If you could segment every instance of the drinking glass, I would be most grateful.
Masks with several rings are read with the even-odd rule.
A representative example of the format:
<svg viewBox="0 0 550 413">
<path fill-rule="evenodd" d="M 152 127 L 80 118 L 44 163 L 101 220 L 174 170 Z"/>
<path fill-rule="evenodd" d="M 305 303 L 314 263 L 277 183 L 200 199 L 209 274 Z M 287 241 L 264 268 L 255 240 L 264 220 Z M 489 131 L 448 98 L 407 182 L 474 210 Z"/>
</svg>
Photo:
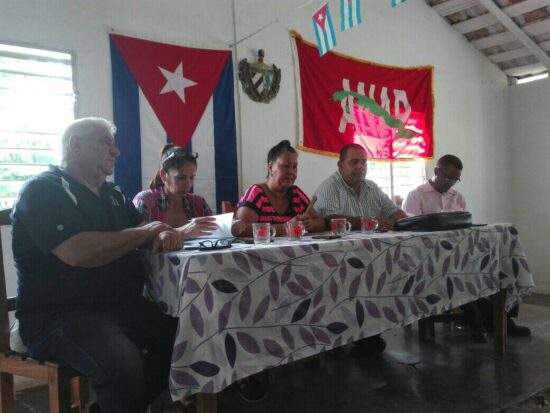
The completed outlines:
<svg viewBox="0 0 550 413">
<path fill-rule="evenodd" d="M 361 232 L 365 234 L 372 233 L 378 228 L 378 221 L 376 217 L 362 217 L 361 220 Z"/>
<path fill-rule="evenodd" d="M 271 237 L 275 237 L 276 233 L 276 229 L 270 226 L 270 223 L 252 223 L 253 231 L 254 244 L 270 244 Z"/>
<path fill-rule="evenodd" d="M 331 219 L 331 231 L 333 235 L 337 235 L 342 236 L 347 235 L 351 230 L 351 223 L 345 218 L 335 218 Z"/>
<path fill-rule="evenodd" d="M 305 228 L 302 222 L 298 221 L 288 221 L 286 224 L 286 229 L 288 240 L 293 241 L 300 241 L 302 238 L 305 232 Z"/>
</svg>

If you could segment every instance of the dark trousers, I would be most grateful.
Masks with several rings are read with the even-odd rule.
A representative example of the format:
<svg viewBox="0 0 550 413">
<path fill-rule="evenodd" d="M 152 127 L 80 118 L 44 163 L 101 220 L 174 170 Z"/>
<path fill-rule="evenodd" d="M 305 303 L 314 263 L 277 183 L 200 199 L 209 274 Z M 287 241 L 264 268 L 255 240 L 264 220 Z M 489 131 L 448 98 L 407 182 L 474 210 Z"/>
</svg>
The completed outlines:
<svg viewBox="0 0 550 413">
<path fill-rule="evenodd" d="M 35 358 L 62 361 L 91 380 L 91 384 L 98 398 L 98 403 L 102 413 L 135 413 L 144 412 L 149 404 L 158 396 L 167 385 L 176 327 L 176 319 L 163 314 L 154 303 L 144 300 L 123 308 L 106 311 L 75 311 L 57 316 L 45 325 L 44 329 L 28 343 L 30 355 Z"/>
</svg>

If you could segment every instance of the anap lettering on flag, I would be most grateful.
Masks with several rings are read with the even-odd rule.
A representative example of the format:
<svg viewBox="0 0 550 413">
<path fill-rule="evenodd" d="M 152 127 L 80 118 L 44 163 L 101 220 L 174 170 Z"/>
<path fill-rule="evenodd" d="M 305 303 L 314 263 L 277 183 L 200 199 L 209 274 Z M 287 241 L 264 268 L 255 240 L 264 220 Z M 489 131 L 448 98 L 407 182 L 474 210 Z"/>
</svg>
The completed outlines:
<svg viewBox="0 0 550 413">
<path fill-rule="evenodd" d="M 395 7 L 400 4 L 405 2 L 407 0 L 391 0 L 391 6 L 394 7 Z"/>
<path fill-rule="evenodd" d="M 221 201 L 228 200 L 236 203 L 238 195 L 238 182 L 232 60 L 230 51 L 191 48 L 160 43 L 113 34 L 110 37 L 111 49 L 114 121 L 117 126 L 116 141 L 121 153 L 115 166 L 115 180 L 130 197 L 146 187 L 159 168 L 160 150 L 168 141 L 199 153 L 197 173 L 193 190 L 205 198 L 210 206 L 219 210 Z"/>
<path fill-rule="evenodd" d="M 318 47 L 319 55 L 322 56 L 336 46 L 336 39 L 333 27 L 330 11 L 326 2 L 315 12 L 312 18 L 316 40 Z"/>
<path fill-rule="evenodd" d="M 387 160 L 433 158 L 433 135 L 434 99 L 432 87 L 433 66 L 413 67 L 400 67 L 378 64 L 353 57 L 330 53 L 320 59 L 314 45 L 302 39 L 298 33 L 294 32 L 292 42 L 298 95 L 298 128 L 299 149 L 321 154 L 337 156 L 344 144 L 355 143 L 364 147 L 369 158 Z"/>
<path fill-rule="evenodd" d="M 361 23 L 360 0 L 341 0 L 341 31 L 344 31 L 353 27 Z"/>
</svg>

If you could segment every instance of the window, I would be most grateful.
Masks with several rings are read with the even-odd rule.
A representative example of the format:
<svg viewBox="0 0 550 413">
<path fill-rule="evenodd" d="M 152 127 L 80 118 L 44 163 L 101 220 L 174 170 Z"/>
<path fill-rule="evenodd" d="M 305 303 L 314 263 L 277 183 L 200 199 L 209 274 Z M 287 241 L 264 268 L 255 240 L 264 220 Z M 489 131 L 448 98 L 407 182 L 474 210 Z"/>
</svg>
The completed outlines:
<svg viewBox="0 0 550 413">
<path fill-rule="evenodd" d="M 29 178 L 47 169 L 49 164 L 58 164 L 61 156 L 60 135 L 67 124 L 74 119 L 75 95 L 73 91 L 71 54 L 4 44 L 0 44 L 0 209 L 11 208 L 23 183 Z"/>
<path fill-rule="evenodd" d="M 387 162 L 376 161 L 367 161 L 367 178 L 373 181 L 392 199 L 400 206 L 402 201 L 410 191 L 426 181 L 425 160 L 415 160 L 411 161 Z"/>
</svg>

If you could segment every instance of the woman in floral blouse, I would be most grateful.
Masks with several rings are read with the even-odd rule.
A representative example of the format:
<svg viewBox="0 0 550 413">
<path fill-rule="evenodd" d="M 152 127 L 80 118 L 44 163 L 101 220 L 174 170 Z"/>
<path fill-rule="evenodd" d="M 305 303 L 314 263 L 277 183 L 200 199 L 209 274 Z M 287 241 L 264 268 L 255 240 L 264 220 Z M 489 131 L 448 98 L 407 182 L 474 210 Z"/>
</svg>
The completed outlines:
<svg viewBox="0 0 550 413">
<path fill-rule="evenodd" d="M 216 228 L 212 218 L 200 218 L 211 216 L 212 211 L 204 198 L 190 192 L 196 174 L 198 154 L 172 144 L 168 144 L 163 147 L 161 158 L 161 165 L 156 175 L 151 182 L 149 190 L 142 191 L 134 197 L 133 202 L 145 221 L 158 221 L 166 223 L 175 228 L 182 227 L 184 239 L 207 234 Z"/>
</svg>

